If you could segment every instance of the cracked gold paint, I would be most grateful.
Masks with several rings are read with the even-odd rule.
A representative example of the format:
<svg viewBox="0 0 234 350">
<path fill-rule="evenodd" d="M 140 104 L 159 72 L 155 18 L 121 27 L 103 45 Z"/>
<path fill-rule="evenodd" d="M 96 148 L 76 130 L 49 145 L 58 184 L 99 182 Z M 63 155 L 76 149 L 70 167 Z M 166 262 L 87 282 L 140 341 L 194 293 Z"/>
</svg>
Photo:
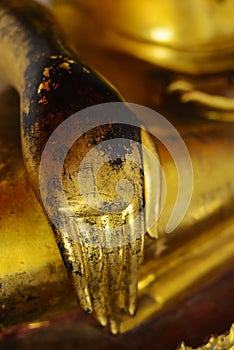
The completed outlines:
<svg viewBox="0 0 234 350">
<path fill-rule="evenodd" d="M 51 82 L 50 77 L 50 72 L 53 68 L 53 66 L 48 67 L 44 68 L 43 75 L 43 80 L 41 84 L 39 85 L 38 90 L 38 94 L 41 94 L 42 90 L 44 90 L 48 92 L 49 92 L 52 86 L 53 89 L 57 89 L 59 85 L 59 83 L 57 83 Z M 65 61 L 60 64 L 59 63 L 59 67 L 65 69 L 71 74 L 71 64 L 74 64 L 75 62 L 75 61 L 67 59 L 67 61 Z M 60 58 L 64 58 L 61 56 L 57 56 L 59 57 L 54 56 L 50 58 L 54 58 L 52 59 Z"/>
<path fill-rule="evenodd" d="M 4 41 L 0 41 L 0 48 L 3 53 L 0 60 L 0 64 L 5 72 L 8 79 L 18 90 L 21 101 L 21 140 L 25 165 L 33 188 L 40 201 L 40 193 L 38 176 L 41 154 L 50 135 L 62 121 L 81 109 L 104 102 L 122 101 L 121 97 L 116 90 L 91 69 L 85 67 L 71 50 L 66 45 L 61 37 L 53 19 L 49 13 L 34 2 L 27 0 L 18 1 L 14 0 L 5 0 L 0 3 L 0 30 L 0 37 L 4 37 Z M 117 333 L 120 327 L 122 308 L 128 313 L 133 314 L 135 310 L 137 297 L 137 285 L 143 254 L 143 237 L 123 248 L 104 249 L 81 246 L 78 242 L 69 240 L 60 232 L 56 228 L 52 227 L 61 254 L 75 292 L 83 309 L 88 312 L 93 312 L 101 324 L 108 326 L 113 333 Z M 86 218 L 95 220 L 107 229 L 115 224 L 121 224 L 125 219 L 126 212 L 122 216 L 110 218 L 104 222 L 102 216 L 92 216 L 89 209 Z M 137 172 L 135 176 L 136 188 L 136 193 L 139 200 L 134 202 L 135 210 L 139 210 L 144 197 L 142 177 Z M 104 138 L 113 132 L 114 128 L 110 125 L 107 129 L 100 127 L 97 134 Z M 75 148 L 73 153 L 80 158 L 89 144 L 83 142 L 80 146 Z M 9 67 L 13 67 L 10 74 L 5 62 L 9 62 Z M 129 129 L 129 133 L 138 137 L 137 133 Z M 113 180 L 118 172 L 116 168 L 112 175 Z M 71 230 L 79 230 L 79 227 L 71 227 Z M 51 161 L 47 168 L 50 172 Z M 73 197 L 77 197 L 77 193 L 72 193 Z M 10 287 L 3 287 L 10 292 Z M 120 137 L 123 131 L 119 130 Z M 8 30 L 6 36 L 5 26 Z M 55 185 L 52 190 L 57 190 Z"/>
<path fill-rule="evenodd" d="M 192 128 L 190 124 L 185 123 L 185 138 L 191 152 L 195 164 L 196 178 L 195 191 L 190 209 L 180 228 L 178 235 L 178 241 L 181 249 L 171 243 L 171 251 L 156 260 L 157 243 L 153 241 L 146 248 L 146 261 L 142 268 L 139 286 L 140 292 L 140 303 L 138 312 L 134 318 L 124 317 L 119 329 L 123 332 L 138 326 L 150 317 L 165 309 L 170 302 L 175 304 L 179 299 L 186 296 L 190 287 L 200 283 L 200 277 L 204 279 L 213 269 L 226 268 L 226 262 L 231 261 L 233 236 L 233 221 L 226 220 L 223 224 L 217 224 L 224 220 L 224 211 L 233 206 L 233 195 L 232 178 L 233 168 L 230 161 L 233 147 L 233 134 L 222 125 L 201 123 L 194 123 Z M 57 249 L 53 240 L 51 228 L 46 221 L 33 193 L 27 199 L 27 205 L 17 197 L 20 209 L 17 205 L 14 190 L 6 192 L 10 199 L 8 203 L 4 203 L 4 208 L 16 208 L 12 221 L 8 214 L 4 212 L 4 220 L 8 227 L 7 235 L 1 240 L 4 254 L 8 263 L 4 266 L 4 273 L 8 274 L 8 278 L 4 278 L 4 289 L 6 293 L 6 299 L 2 305 L 2 309 L 6 310 L 6 323 L 3 327 L 29 321 L 31 317 L 39 317 L 41 312 L 47 317 L 45 308 L 50 308 L 50 296 L 53 295 L 53 300 L 58 312 L 59 308 L 56 298 L 60 299 L 60 305 L 66 304 L 67 299 L 72 300 L 69 310 L 74 309 L 75 305 Z M 92 277 L 93 269 L 93 259 L 85 259 L 91 252 L 85 250 L 80 253 L 80 247 L 67 242 L 64 246 L 68 250 L 67 256 L 85 254 L 84 265 Z M 30 307 L 26 305 L 19 293 L 24 285 L 28 298 L 32 289 L 31 281 L 37 286 L 36 293 L 38 297 L 34 304 L 36 312 L 32 315 Z M 171 201 L 176 192 L 173 181 L 174 170 L 170 159 L 164 159 L 164 165 L 168 170 L 168 178 L 171 185 Z M 15 226 L 20 227 L 21 239 L 28 243 L 22 245 L 22 255 L 27 263 L 21 268 L 16 243 L 20 241 L 15 230 Z M 107 324 L 106 309 L 97 306 L 96 313 L 98 318 L 103 325 Z M 23 172 L 22 178 L 17 177 L 17 181 L 22 185 L 24 196 L 28 193 L 29 185 Z M 84 281 L 84 295 L 80 301 L 86 303 L 85 307 L 89 307 L 91 303 L 90 294 Z M 128 260 L 130 247 L 128 252 L 121 250 L 117 252 L 115 259 L 120 261 L 125 255 Z M 118 326 L 112 316 L 108 321 L 113 332 L 118 331 Z M 11 311 L 12 295 L 14 300 L 18 301 L 18 307 L 17 312 Z M 102 259 L 109 253 L 101 250 L 95 257 Z M 120 305 L 125 305 L 125 295 L 123 291 L 120 295 Z M 104 274 L 102 288 L 106 291 L 106 275 Z M 40 228 L 40 235 L 33 237 L 32 232 L 32 227 L 37 233 Z M 134 302 L 128 307 L 131 314 L 134 310 Z M 16 164 L 12 161 L 13 174 L 19 174 L 15 171 Z M 41 242 L 45 241 L 50 244 L 43 245 L 41 250 Z M 13 251 L 15 258 L 13 265 L 11 258 Z M 190 272 L 186 276 L 182 275 L 186 269 Z M 188 236 L 192 238 L 190 244 L 186 240 Z M 55 284 L 49 288 L 50 280 Z M 24 172 L 22 163 L 19 168 Z M 209 178 L 212 171 L 213 181 Z M 193 234 L 188 230 L 193 227 Z M 40 220 L 36 221 L 35 213 Z M 222 173 L 218 170 L 222 166 Z M 21 276 L 22 269 L 25 274 Z M 97 276 L 99 271 L 93 273 Z M 7 54 L 2 50 L 2 55 Z M 74 259 L 77 264 L 79 259 Z M 103 305 L 103 300 L 98 306 Z M 56 58 L 64 56 L 53 56 Z M 16 160 L 21 156 L 17 155 Z M 78 283 L 83 283 L 77 279 Z M 169 211 L 171 206 L 169 202 Z"/>
<path fill-rule="evenodd" d="M 85 73 L 90 74 L 90 70 L 88 68 L 84 67 L 82 68 Z"/>
<path fill-rule="evenodd" d="M 202 289 L 215 271 L 215 277 L 224 274 L 233 264 L 233 234 L 234 220 L 228 216 L 233 210 L 234 187 L 230 187 L 233 180 L 233 170 L 231 160 L 234 145 L 232 129 L 228 125 L 206 121 L 202 123 L 184 124 L 183 135 L 189 148 L 194 166 L 196 182 L 191 205 L 188 213 L 175 235 L 165 237 L 162 242 L 147 239 L 144 251 L 145 261 L 141 268 L 137 312 L 134 317 L 124 316 L 120 324 L 120 332 L 125 332 L 141 325 L 150 318 L 160 316 L 171 304 L 175 306 L 182 300 L 188 297 L 198 289 Z M 58 250 L 54 241 L 52 231 L 27 179 L 17 140 L 16 124 L 14 137 L 10 136 L 9 120 L 5 119 L 5 125 L 1 130 L 2 134 L 1 155 L 2 173 L 0 207 L 2 208 L 0 226 L 1 237 L 0 246 L 1 261 L 6 262 L 0 267 L 3 280 L 0 301 L 1 313 L 4 317 L 1 328 L 7 329 L 15 325 L 40 319 L 45 321 L 64 313 L 76 310 L 77 306 Z M 175 170 L 169 157 L 160 149 L 166 175 L 172 196 L 166 206 L 170 207 L 176 192 L 173 179 Z M 101 307 L 105 297 L 104 293 L 103 300 L 94 302 L 97 307 L 96 314 L 100 324 L 107 324 L 106 309 Z M 68 256 L 83 254 L 80 246 L 66 242 Z M 98 264 L 92 272 L 94 257 L 87 262 L 91 281 L 93 275 L 99 276 Z M 103 275 L 101 285 L 93 282 L 93 286 L 105 290 L 108 275 Z M 84 289 L 83 302 L 90 308 L 89 291 Z M 101 260 L 107 252 L 93 249 L 96 258 Z M 120 294 L 119 305 L 127 305 L 124 292 Z M 117 253 L 119 261 L 127 253 L 124 248 Z M 158 250 L 162 250 L 161 245 L 166 246 L 164 253 L 156 258 Z M 223 173 L 220 173 L 217 163 L 221 158 Z M 111 319 L 112 331 L 119 329 Z M 75 259 L 76 264 L 74 271 L 78 269 L 77 265 L 82 259 Z M 91 257 L 92 249 L 83 252 Z M 32 294 L 36 299 L 25 302 Z M 3 176 L 5 169 L 9 169 L 8 176 Z M 85 287 L 85 282 L 77 280 L 77 284 L 82 283 Z M 5 115 L 1 104 L 1 116 Z M 12 148 L 8 147 L 9 142 L 13 142 Z M 166 212 L 162 221 L 167 220 Z M 82 322 L 87 322 L 84 314 Z M 15 215 L 8 215 L 13 210 Z M 212 171 L 213 180 L 209 177 Z M 8 109 L 12 105 L 9 100 Z M 2 299 L 2 292 L 6 293 Z M 180 117 L 177 122 L 180 126 Z"/>
</svg>

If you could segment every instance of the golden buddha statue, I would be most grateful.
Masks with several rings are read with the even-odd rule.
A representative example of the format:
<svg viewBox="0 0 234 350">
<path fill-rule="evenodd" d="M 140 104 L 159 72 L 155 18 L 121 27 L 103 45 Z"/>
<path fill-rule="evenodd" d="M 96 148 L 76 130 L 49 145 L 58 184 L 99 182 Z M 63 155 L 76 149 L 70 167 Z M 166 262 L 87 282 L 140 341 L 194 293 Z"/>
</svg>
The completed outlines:
<svg viewBox="0 0 234 350">
<path fill-rule="evenodd" d="M 50 326 L 54 319 L 63 317 L 77 309 L 75 293 L 83 310 L 92 312 L 100 324 L 109 328 L 112 333 L 123 333 L 122 343 L 131 331 L 139 342 L 144 338 L 139 328 L 150 322 L 151 331 L 156 324 L 162 332 L 166 314 L 179 309 L 195 296 L 209 291 L 207 298 L 214 292 L 213 301 L 217 301 L 221 288 L 231 289 L 233 256 L 233 237 L 234 165 L 232 161 L 234 144 L 232 85 L 233 25 L 234 12 L 232 1 L 182 1 L 179 6 L 175 1 L 143 2 L 120 1 L 118 5 L 108 2 L 102 6 L 96 1 L 51 1 L 47 3 L 65 32 L 66 40 L 61 37 L 47 12 L 32 2 L 8 0 L 0 5 L 1 68 L 7 81 L 19 91 L 21 103 L 21 141 L 23 148 L 23 158 L 19 149 L 19 116 L 17 96 L 11 91 L 2 93 L 1 104 L 1 187 L 0 256 L 1 268 L 0 317 L 3 334 L 24 326 L 28 330 Z M 158 182 L 155 187 L 150 161 L 144 151 L 130 143 L 128 148 L 150 179 L 143 184 L 141 172 L 127 163 L 124 167 L 117 162 L 107 163 L 100 169 L 96 180 L 105 202 L 116 199 L 116 183 L 127 177 L 133 182 L 136 197 L 149 204 L 149 217 L 162 209 L 161 214 L 153 227 L 147 227 L 147 217 L 139 224 L 146 225 L 148 234 L 121 246 L 109 247 L 97 245 L 91 246 L 69 240 L 54 223 L 41 196 L 41 189 L 53 171 L 53 159 L 44 167 L 45 177 L 38 181 L 42 153 L 50 136 L 64 120 L 83 108 L 105 102 L 122 102 L 122 98 L 109 84 L 77 56 L 77 48 L 83 58 L 111 81 L 128 101 L 155 109 L 175 126 L 185 143 L 191 158 L 193 171 L 193 189 L 191 201 L 186 214 L 173 232 L 166 233 L 167 225 L 177 199 L 180 181 L 174 159 L 165 145 L 151 135 L 161 136 L 157 125 L 148 126 L 147 131 L 127 108 L 127 118 L 144 129 L 126 129 L 121 126 L 113 130 L 103 121 L 107 128 L 97 128 L 95 138 L 90 131 L 72 145 L 65 162 L 67 175 L 63 172 L 62 181 L 67 194 L 66 199 L 73 211 L 71 217 L 85 218 L 109 230 L 122 225 L 128 216 L 141 210 L 142 202 L 135 199 L 131 204 L 135 209 L 127 212 L 127 216 L 101 216 L 75 199 L 83 193 L 74 184 L 77 173 L 73 168 L 82 166 L 82 160 L 76 154 L 86 155 L 97 144 L 119 136 L 139 142 L 149 150 L 162 166 L 162 174 L 158 167 L 154 168 Z M 211 333 L 227 331 L 232 321 L 231 311 L 213 325 L 210 319 L 203 331 L 197 326 L 200 341 Z M 181 328 L 173 340 L 162 340 L 162 350 L 185 341 L 190 345 L 191 338 Z M 88 317 L 83 315 L 81 320 L 87 328 L 83 335 L 77 330 L 80 339 L 87 338 L 91 331 L 99 342 L 101 337 Z M 84 125 L 92 125 L 89 115 L 84 117 Z M 54 190 L 54 186 L 46 188 L 46 199 Z M 187 188 L 191 177 L 183 180 L 183 188 Z M 225 304 L 231 309 L 231 291 Z M 146 332 L 153 342 L 161 338 Z M 95 152 L 89 164 L 95 168 Z M 62 136 L 69 138 L 72 128 Z M 208 313 L 210 308 L 203 305 L 204 312 Z M 35 117 L 33 126 L 27 120 Z M 160 207 L 160 200 L 164 198 L 164 207 Z M 111 345 L 116 342 L 108 338 Z M 177 146 L 177 138 L 172 148 Z"/>
</svg>

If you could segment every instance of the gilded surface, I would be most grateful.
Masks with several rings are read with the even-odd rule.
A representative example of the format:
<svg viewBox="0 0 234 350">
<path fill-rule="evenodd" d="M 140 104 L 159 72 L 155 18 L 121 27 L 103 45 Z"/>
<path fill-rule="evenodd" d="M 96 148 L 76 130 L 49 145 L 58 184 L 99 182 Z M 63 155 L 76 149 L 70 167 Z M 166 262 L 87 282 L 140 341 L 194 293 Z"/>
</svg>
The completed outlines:
<svg viewBox="0 0 234 350">
<path fill-rule="evenodd" d="M 137 275 L 143 252 L 143 241 L 137 242 L 134 248 L 130 246 L 114 250 L 112 258 L 108 251 L 83 248 L 71 242 L 63 241 L 60 246 L 69 274 L 73 276 L 73 284 L 80 295 L 81 304 L 88 312 L 92 300 L 98 321 L 103 325 L 107 324 L 106 311 L 112 333 L 132 331 L 115 341 L 101 333 L 100 338 L 96 326 L 88 326 L 89 319 L 82 315 L 79 327 L 75 324 L 68 336 L 78 334 L 75 347 L 79 341 L 85 346 L 90 338 L 92 342 L 98 339 L 118 347 L 123 346 L 135 349 L 136 341 L 143 346 L 149 344 L 164 350 L 163 343 L 176 346 L 186 337 L 192 337 L 189 327 L 195 327 L 198 333 L 197 338 L 201 344 L 203 337 L 213 333 L 214 324 L 219 328 L 219 335 L 227 325 L 224 321 L 231 320 L 232 294 L 223 294 L 222 300 L 214 297 L 212 292 L 219 281 L 225 278 L 231 280 L 228 276 L 233 265 L 233 232 L 234 228 L 233 213 L 234 190 L 233 177 L 233 161 L 234 138 L 232 124 L 203 120 L 195 110 L 182 110 L 177 106 L 166 105 L 161 98 L 161 88 L 165 89 L 165 81 L 169 81 L 167 75 L 152 73 L 152 66 L 125 56 L 103 54 L 92 49 L 85 50 L 83 45 L 84 56 L 104 73 L 133 101 L 150 105 L 160 104 L 161 112 L 178 127 L 189 149 L 193 163 L 195 175 L 194 192 L 189 210 L 177 231 L 172 235 L 156 241 L 145 239 L 144 260 L 138 285 L 139 295 L 137 312 L 134 317 L 124 316 L 121 323 L 115 313 L 117 292 L 126 309 L 133 313 L 136 301 L 136 287 Z M 26 329 L 35 329 L 50 326 L 50 320 L 76 309 L 76 302 L 54 239 L 52 230 L 28 182 L 20 153 L 14 153 L 19 146 L 15 141 L 15 136 L 8 135 L 9 127 L 8 113 L 1 113 L 6 116 L 6 124 L 2 127 L 1 168 L 1 211 L 0 231 L 2 238 L 0 242 L 1 266 L 1 329 L 6 330 L 27 323 Z M 163 231 L 177 194 L 176 169 L 168 153 L 160 145 L 159 150 L 170 192 L 161 221 L 161 230 Z M 45 66 L 41 67 L 41 74 L 35 85 L 35 95 L 46 102 L 50 92 L 58 91 L 57 83 L 52 87 L 49 75 L 51 63 L 47 61 Z M 183 315 L 184 307 L 189 308 L 194 298 L 204 294 L 211 287 L 207 301 L 207 309 L 198 304 L 185 320 L 186 326 L 182 327 L 179 339 L 174 336 L 182 322 L 178 315 Z M 56 7 L 55 11 L 68 32 L 72 14 L 75 19 L 72 23 L 77 23 L 77 13 L 66 1 L 65 6 Z M 200 65 L 198 70 L 218 70 L 223 67 L 232 67 L 234 57 L 230 54 L 231 59 L 206 60 Z M 129 298 L 128 292 L 122 292 L 121 286 L 127 279 L 134 288 L 133 297 Z M 60 56 L 56 50 L 47 57 L 60 60 L 58 66 L 67 72 L 68 65 L 61 67 L 62 61 L 69 56 Z M 222 16 L 226 17 L 227 10 L 232 17 L 232 10 L 228 8 L 231 2 L 217 2 L 216 7 L 224 6 L 225 10 Z M 23 111 L 29 116 L 31 99 L 25 97 Z M 216 301 L 216 312 L 208 316 L 211 299 Z M 79 275 L 84 267 L 80 261 L 85 265 L 89 286 Z M 176 60 L 173 55 L 173 63 L 181 65 L 190 71 L 191 66 L 185 64 L 183 60 Z M 8 158 L 9 150 L 5 144 L 13 139 L 12 158 Z M 152 319 L 155 326 L 150 334 L 146 332 L 148 321 Z M 153 344 L 154 335 L 158 332 L 164 334 L 164 340 L 158 336 L 158 345 Z M 36 138 L 39 124 L 35 123 L 31 129 L 31 135 Z M 122 263 L 124 259 L 128 261 L 127 268 L 133 275 L 121 270 Z M 174 323 L 169 327 L 167 313 L 173 315 Z M 193 323 L 194 314 L 207 310 Z M 81 69 L 86 75 L 93 71 L 82 65 Z M 230 305 L 229 313 L 222 317 L 225 305 Z M 10 62 L 7 71 L 10 72 L 12 61 L 3 58 L 5 63 Z M 93 280 L 101 274 L 102 278 L 98 283 Z M 170 328 L 171 336 L 164 332 L 166 327 Z M 87 334 L 82 334 L 83 326 L 88 328 Z M 203 320 L 204 336 L 199 325 Z M 58 243 L 61 239 L 60 234 L 56 232 Z M 38 103 L 45 108 L 49 103 Z M 104 309 L 104 298 L 108 299 Z M 15 74 L 16 80 L 20 80 L 19 75 Z M 18 61 L 28 64 L 28 60 Z M 101 260 L 104 266 L 101 272 Z M 73 44 L 78 39 L 73 37 Z M 13 112 L 18 118 L 18 111 Z M 115 269 L 117 263 L 120 270 Z M 129 275 L 134 279 L 129 281 Z M 218 117 L 223 115 L 221 110 Z M 50 117 L 56 116 L 52 112 Z M 12 37 L 16 36 L 13 30 Z M 123 283 L 120 277 L 125 278 Z"/>
<path fill-rule="evenodd" d="M 9 67 L 12 65 L 17 73 L 9 78 L 8 69 L 3 68 L 10 83 L 17 87 L 21 101 L 21 140 L 25 165 L 33 188 L 40 201 L 39 169 L 42 152 L 50 136 L 60 123 L 76 112 L 90 106 L 105 102 L 122 101 L 121 97 L 114 88 L 94 71 L 81 63 L 74 52 L 68 50 L 63 42 L 51 17 L 44 9 L 32 2 L 23 1 L 19 4 L 14 0 L 10 0 L 0 3 L 0 11 L 3 19 L 0 23 L 0 36 L 5 39 L 1 43 L 5 61 L 9 58 Z M 132 315 L 135 313 L 139 272 L 143 257 L 144 238 L 141 237 L 134 242 L 114 248 L 91 248 L 92 232 L 88 232 L 85 245 L 67 237 L 50 223 L 72 284 L 81 306 L 88 313 L 93 313 L 101 324 L 109 327 L 112 333 L 118 333 L 120 325 L 122 310 Z M 129 167 L 115 164 L 99 179 L 102 185 L 110 198 L 115 198 L 115 185 L 120 173 L 128 177 L 134 175 L 136 195 L 130 209 L 109 218 L 96 212 L 92 214 L 92 209 L 84 210 L 79 200 L 80 194 L 79 189 L 75 188 L 74 170 L 70 170 L 65 160 L 63 176 L 64 189 L 58 196 L 62 197 L 64 190 L 72 200 L 71 206 L 77 205 L 78 216 L 85 220 L 102 225 L 107 231 L 111 227 L 131 219 L 132 213 L 140 211 L 144 200 L 144 187 L 142 175 Z M 99 127 L 87 137 L 83 137 L 82 142 L 74 147 L 67 158 L 72 168 L 80 162 L 82 157 L 87 151 L 90 145 L 116 137 L 128 137 L 136 141 L 140 139 L 139 130 L 108 124 L 106 129 Z M 53 156 L 47 160 L 47 167 L 46 171 L 50 172 L 56 161 Z M 79 221 L 74 227 L 70 227 L 69 236 L 74 235 L 80 231 Z M 126 153 L 139 153 L 138 157 L 141 162 L 140 150 L 134 150 L 130 143 Z M 80 121 L 80 128 L 89 124 L 89 115 Z M 51 190 L 51 183 L 45 183 L 46 188 L 47 198 Z M 131 121 L 135 116 L 123 107 Z M 56 186 L 56 180 L 53 184 L 53 191 L 60 191 Z M 11 60 L 15 54 L 19 55 L 19 60 Z M 54 204 L 53 199 L 49 205 L 52 211 Z M 18 52 L 18 47 L 22 41 L 23 45 Z M 109 189 L 104 188 L 113 182 Z M 8 30 L 6 35 L 5 29 L 6 25 Z M 15 42 L 13 37 L 20 41 Z"/>
<path fill-rule="evenodd" d="M 233 57 L 234 49 L 233 44 L 234 26 L 233 22 L 234 12 L 233 0 L 218 1 L 214 0 L 183 0 L 179 2 L 172 0 L 159 0 L 155 2 L 148 0 L 135 2 L 134 0 L 118 0 L 118 6 L 113 2 L 105 1 L 105 6 L 101 6 L 98 0 L 87 1 L 83 0 L 70 0 L 69 4 L 66 0 L 49 0 L 54 6 L 54 11 L 62 23 L 68 17 L 73 20 L 74 27 L 68 26 L 64 27 L 71 38 L 76 32 L 76 40 L 80 42 L 86 42 L 86 47 L 90 46 L 115 48 L 162 67 L 175 71 L 190 74 L 204 74 L 225 71 L 233 69 Z"/>
<path fill-rule="evenodd" d="M 211 337 L 206 345 L 199 347 L 195 350 L 233 350 L 234 348 L 234 324 L 231 328 L 229 333 L 225 335 L 221 335 L 216 337 Z M 192 348 L 190 347 L 188 347 L 183 344 L 180 349 L 181 350 L 192 350 Z"/>
</svg>

